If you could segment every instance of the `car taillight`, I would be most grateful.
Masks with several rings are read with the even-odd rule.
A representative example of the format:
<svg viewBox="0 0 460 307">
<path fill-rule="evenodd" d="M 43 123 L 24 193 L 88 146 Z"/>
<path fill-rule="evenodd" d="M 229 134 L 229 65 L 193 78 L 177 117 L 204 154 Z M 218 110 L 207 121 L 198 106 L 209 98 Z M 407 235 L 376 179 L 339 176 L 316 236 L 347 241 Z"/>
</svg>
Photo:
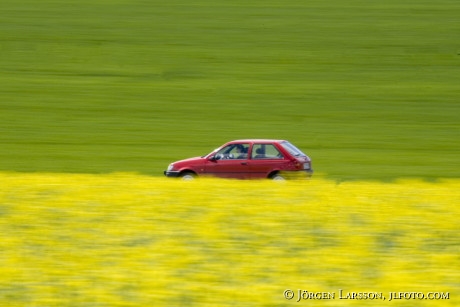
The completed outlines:
<svg viewBox="0 0 460 307">
<path fill-rule="evenodd" d="M 302 163 L 301 163 L 298 161 L 294 161 L 294 167 L 297 169 L 301 169 L 302 167 Z"/>
</svg>

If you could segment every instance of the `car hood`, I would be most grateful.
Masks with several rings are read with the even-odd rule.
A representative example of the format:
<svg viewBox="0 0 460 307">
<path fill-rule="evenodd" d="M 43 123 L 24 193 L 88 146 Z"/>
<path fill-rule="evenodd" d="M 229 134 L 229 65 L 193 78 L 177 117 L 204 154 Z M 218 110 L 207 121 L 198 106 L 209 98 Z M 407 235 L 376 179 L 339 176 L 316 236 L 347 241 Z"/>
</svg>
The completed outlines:
<svg viewBox="0 0 460 307">
<path fill-rule="evenodd" d="M 175 167 L 175 168 L 179 168 L 183 165 L 192 165 L 204 163 L 202 162 L 207 159 L 203 158 L 204 157 L 191 157 L 193 158 L 189 158 L 181 160 L 176 161 L 172 163 Z"/>
</svg>

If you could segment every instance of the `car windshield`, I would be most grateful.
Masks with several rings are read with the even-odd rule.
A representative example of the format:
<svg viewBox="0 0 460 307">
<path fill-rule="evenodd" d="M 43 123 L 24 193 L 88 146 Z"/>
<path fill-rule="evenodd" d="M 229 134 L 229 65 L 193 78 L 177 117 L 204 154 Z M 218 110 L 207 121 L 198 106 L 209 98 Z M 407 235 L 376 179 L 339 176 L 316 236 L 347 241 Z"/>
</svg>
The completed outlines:
<svg viewBox="0 0 460 307">
<path fill-rule="evenodd" d="M 215 149 L 211 152 L 207 154 L 202 156 L 202 158 L 204 157 L 208 157 L 212 156 L 217 152 L 223 148 L 223 146 L 222 146 L 220 147 L 219 147 Z"/>
<path fill-rule="evenodd" d="M 292 155 L 297 157 L 298 156 L 307 156 L 302 151 L 295 146 L 289 142 L 286 141 L 281 143 L 281 146 L 285 149 Z"/>
</svg>

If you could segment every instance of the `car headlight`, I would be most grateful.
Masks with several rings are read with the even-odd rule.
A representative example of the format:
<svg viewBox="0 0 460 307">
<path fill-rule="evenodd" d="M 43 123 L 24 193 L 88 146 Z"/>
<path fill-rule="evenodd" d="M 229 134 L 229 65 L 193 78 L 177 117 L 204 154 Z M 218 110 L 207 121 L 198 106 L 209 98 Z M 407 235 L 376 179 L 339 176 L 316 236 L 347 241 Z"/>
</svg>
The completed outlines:
<svg viewBox="0 0 460 307">
<path fill-rule="evenodd" d="M 307 170 L 311 169 L 311 165 L 308 161 L 307 163 L 304 163 L 304 169 Z"/>
<path fill-rule="evenodd" d="M 169 164 L 167 168 L 167 171 L 169 171 L 173 170 L 174 166 L 173 164 Z"/>
</svg>

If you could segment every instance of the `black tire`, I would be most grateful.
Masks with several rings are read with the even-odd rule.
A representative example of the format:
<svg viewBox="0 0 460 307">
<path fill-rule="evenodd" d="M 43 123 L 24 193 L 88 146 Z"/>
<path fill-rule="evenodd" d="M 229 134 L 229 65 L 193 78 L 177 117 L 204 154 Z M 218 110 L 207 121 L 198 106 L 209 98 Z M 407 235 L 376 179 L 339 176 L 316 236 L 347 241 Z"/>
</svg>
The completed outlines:
<svg viewBox="0 0 460 307">
<path fill-rule="evenodd" d="M 286 177 L 282 175 L 282 174 L 278 172 L 279 173 L 276 173 L 270 176 L 270 180 L 271 179 L 275 181 L 285 181 L 286 179 Z"/>
<path fill-rule="evenodd" d="M 180 174 L 180 178 L 183 180 L 194 180 L 196 178 L 196 174 L 192 172 L 187 171 L 185 172 L 184 172 Z"/>
</svg>

